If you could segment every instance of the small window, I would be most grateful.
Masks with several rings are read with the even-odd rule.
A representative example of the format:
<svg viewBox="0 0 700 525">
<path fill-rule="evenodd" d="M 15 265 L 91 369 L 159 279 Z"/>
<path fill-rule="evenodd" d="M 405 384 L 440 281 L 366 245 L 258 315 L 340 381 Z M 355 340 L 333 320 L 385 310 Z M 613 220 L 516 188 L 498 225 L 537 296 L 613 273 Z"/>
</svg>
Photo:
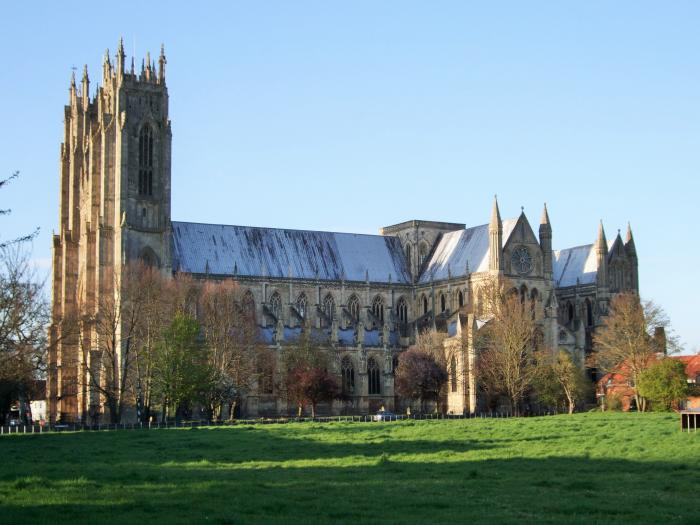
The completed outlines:
<svg viewBox="0 0 700 525">
<path fill-rule="evenodd" d="M 355 378 L 354 369 L 351 358 L 346 355 L 342 360 L 341 364 L 342 384 L 342 392 L 347 395 L 350 395 L 354 393 L 355 385 Z"/>
<path fill-rule="evenodd" d="M 373 301 L 372 308 L 372 312 L 374 316 L 380 324 L 384 324 L 384 304 L 383 300 L 380 296 L 376 296 Z"/>
<path fill-rule="evenodd" d="M 323 304 L 323 311 L 325 315 L 324 326 L 329 327 L 331 324 L 335 316 L 335 302 L 330 292 L 325 298 Z"/>
<path fill-rule="evenodd" d="M 586 314 L 587 326 L 592 327 L 594 323 L 593 316 L 593 310 L 591 301 L 588 299 L 586 299 Z"/>
<path fill-rule="evenodd" d="M 153 196 L 153 133 L 151 127 L 147 124 L 142 127 L 139 136 L 139 153 L 138 157 L 139 163 L 138 190 L 139 195 L 144 196 Z"/>
<path fill-rule="evenodd" d="M 464 305 L 464 294 L 462 290 L 459 290 L 458 295 L 458 303 L 460 308 L 462 308 Z"/>
<path fill-rule="evenodd" d="M 307 298 L 305 294 L 301 293 L 298 297 L 296 303 L 296 308 L 298 313 L 301 318 L 305 319 L 307 311 Z"/>
<path fill-rule="evenodd" d="M 350 316 L 355 323 L 359 322 L 360 316 L 360 304 L 359 300 L 357 296 L 353 295 L 348 302 L 348 312 Z"/>
<path fill-rule="evenodd" d="M 428 300 L 426 296 L 424 294 L 422 297 L 422 303 L 423 315 L 426 315 L 428 312 Z"/>
<path fill-rule="evenodd" d="M 252 291 L 248 290 L 244 295 L 242 302 L 243 310 L 245 314 L 255 320 L 255 302 Z"/>
<path fill-rule="evenodd" d="M 368 389 L 369 395 L 381 395 L 381 374 L 380 369 L 377 363 L 374 358 L 370 358 L 367 363 L 368 383 Z"/>
<path fill-rule="evenodd" d="M 396 308 L 397 317 L 400 323 L 405 324 L 408 320 L 408 309 L 407 304 L 403 296 L 398 302 Z"/>
<path fill-rule="evenodd" d="M 441 311 L 443 314 L 446 310 L 446 296 L 443 294 L 441 294 L 440 297 L 440 305 Z"/>
<path fill-rule="evenodd" d="M 451 392 L 457 392 L 457 367 L 456 360 L 455 356 L 452 356 L 450 362 L 450 374 Z"/>
<path fill-rule="evenodd" d="M 270 298 L 269 305 L 270 311 L 275 318 L 275 319 L 279 319 L 281 317 L 282 309 L 282 303 L 280 294 L 278 292 L 274 292 Z"/>
</svg>

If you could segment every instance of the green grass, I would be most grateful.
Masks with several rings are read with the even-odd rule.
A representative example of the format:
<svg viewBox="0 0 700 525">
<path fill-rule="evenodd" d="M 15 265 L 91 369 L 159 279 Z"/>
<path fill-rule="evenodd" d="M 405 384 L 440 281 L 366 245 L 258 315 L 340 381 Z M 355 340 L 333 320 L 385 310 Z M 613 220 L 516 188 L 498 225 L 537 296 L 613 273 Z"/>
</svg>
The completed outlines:
<svg viewBox="0 0 700 525">
<path fill-rule="evenodd" d="M 629 523 L 700 523 L 700 436 L 680 433 L 676 414 L 606 414 L 592 413 L 528 419 L 317 424 L 309 423 L 240 427 L 6 436 L 0 439 L 0 522 L 54 523 L 58 522 L 183 523 L 317 523 L 321 522 L 404 523 Z"/>
</svg>

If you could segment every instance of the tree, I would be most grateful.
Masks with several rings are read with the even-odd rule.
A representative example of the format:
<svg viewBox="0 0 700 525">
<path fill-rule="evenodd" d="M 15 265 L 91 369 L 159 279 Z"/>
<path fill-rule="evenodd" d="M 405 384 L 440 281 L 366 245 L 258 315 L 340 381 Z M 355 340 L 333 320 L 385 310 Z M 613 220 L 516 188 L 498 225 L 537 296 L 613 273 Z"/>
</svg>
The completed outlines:
<svg viewBox="0 0 700 525">
<path fill-rule="evenodd" d="M 640 373 L 637 385 L 639 395 L 651 401 L 652 409 L 660 411 L 669 411 L 681 401 L 687 397 L 689 388 L 683 363 L 669 358 L 663 358 L 651 364 Z"/>
<path fill-rule="evenodd" d="M 203 287 L 200 300 L 201 308 L 202 326 L 206 347 L 208 361 L 213 375 L 212 388 L 208 395 L 208 406 L 212 415 L 221 419 L 224 404 L 228 405 L 228 417 L 232 418 L 236 407 L 244 395 L 255 386 L 257 378 L 260 348 L 257 326 L 243 302 L 243 296 L 239 287 L 228 281 L 219 283 L 208 283 Z"/>
<path fill-rule="evenodd" d="M 477 347 L 481 349 L 478 360 L 477 373 L 482 387 L 492 395 L 500 393 L 508 399 L 512 412 L 519 414 L 521 401 L 532 384 L 537 370 L 534 353 L 539 342 L 537 327 L 527 306 L 518 293 L 506 283 L 499 283 L 495 280 L 482 285 L 481 292 L 485 306 L 485 311 L 490 318 L 487 324 L 480 330 Z"/>
<path fill-rule="evenodd" d="M 156 268 L 140 264 L 139 277 L 142 304 L 140 316 L 136 324 L 133 337 L 134 358 L 133 363 L 136 397 L 137 412 L 143 422 L 149 421 L 152 412 L 153 396 L 153 364 L 156 348 L 162 341 L 162 336 L 172 312 L 169 306 L 169 294 L 171 288 L 161 272 Z"/>
<path fill-rule="evenodd" d="M 564 402 L 568 409 L 569 414 L 573 413 L 577 404 L 585 397 L 590 387 L 582 366 L 576 362 L 566 350 L 559 350 L 555 357 L 551 357 L 547 351 L 540 352 L 538 358 L 538 369 L 534 383 L 534 387 L 540 402 L 551 405 L 558 406 Z"/>
<path fill-rule="evenodd" d="M 673 352 L 679 347 L 677 338 L 672 335 L 668 318 L 663 310 L 651 301 L 641 301 L 638 295 L 630 292 L 616 295 L 611 301 L 609 315 L 604 318 L 603 325 L 594 334 L 594 347 L 590 359 L 590 365 L 608 373 L 615 373 L 626 379 L 633 390 L 637 406 L 641 412 L 645 410 L 646 400 L 639 392 L 637 386 L 642 373 L 652 361 L 656 353 L 667 351 L 661 347 L 663 343 Z M 666 336 L 660 345 L 658 328 L 664 328 Z"/>
<path fill-rule="evenodd" d="M 4 249 L 10 246 L 20 244 L 31 240 L 37 236 L 39 232 L 39 228 L 36 228 L 32 233 L 4 241 L 0 241 L 0 249 Z M 7 178 L 0 180 L 0 190 L 15 179 L 19 177 L 19 172 L 15 171 Z M 7 208 L 8 209 L 0 209 L 0 216 L 11 214 L 11 209 Z"/>
<path fill-rule="evenodd" d="M 43 287 L 29 263 L 28 256 L 18 244 L 0 248 L 0 424 L 4 424 L 6 415 L 12 402 L 22 399 L 26 402 L 33 381 L 45 372 L 45 359 L 47 347 L 46 328 L 49 318 L 49 306 L 43 295 Z"/>
<path fill-rule="evenodd" d="M 420 400 L 421 408 L 425 400 L 438 400 L 447 381 L 447 372 L 445 366 L 437 361 L 434 356 L 416 348 L 408 350 L 400 355 L 398 367 L 395 372 L 395 389 L 398 394 L 407 398 Z"/>
<path fill-rule="evenodd" d="M 87 387 L 100 394 L 109 410 L 110 423 L 120 423 L 126 404 L 134 399 L 134 374 L 133 367 L 137 349 L 138 329 L 146 303 L 149 288 L 144 286 L 144 276 L 149 270 L 140 262 L 132 262 L 125 266 L 121 272 L 113 275 L 111 291 L 100 294 L 95 305 L 88 304 L 87 299 L 79 292 L 78 300 L 80 310 L 77 314 L 77 320 L 67 319 L 63 321 L 64 333 L 72 329 L 78 331 L 78 339 L 82 356 L 82 366 L 88 381 L 83 387 L 85 389 L 83 398 L 87 398 Z"/>
<path fill-rule="evenodd" d="M 301 416 L 305 406 L 310 405 L 312 416 L 315 418 L 317 403 L 334 399 L 340 395 L 340 389 L 337 379 L 328 371 L 331 365 L 329 348 L 314 338 L 311 329 L 307 328 L 302 331 L 297 343 L 285 345 L 281 355 L 281 361 L 283 372 L 283 379 L 280 385 L 280 389 L 287 399 L 297 407 L 297 415 Z"/>
<path fill-rule="evenodd" d="M 153 382 L 154 394 L 161 398 L 162 418 L 168 418 L 174 410 L 176 418 L 180 419 L 193 402 L 201 400 L 203 394 L 209 387 L 212 377 L 203 348 L 199 341 L 200 325 L 195 319 L 184 313 L 178 311 L 163 333 L 163 339 L 156 347 L 153 363 Z"/>
</svg>

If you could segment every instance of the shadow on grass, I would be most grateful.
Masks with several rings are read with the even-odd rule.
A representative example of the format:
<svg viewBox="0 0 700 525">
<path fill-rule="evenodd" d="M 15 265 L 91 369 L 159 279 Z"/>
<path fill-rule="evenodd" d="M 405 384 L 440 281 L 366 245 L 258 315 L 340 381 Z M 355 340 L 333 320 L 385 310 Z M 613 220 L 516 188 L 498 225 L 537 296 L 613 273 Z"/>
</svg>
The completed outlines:
<svg viewBox="0 0 700 525">
<path fill-rule="evenodd" d="M 77 434 L 67 441 L 63 435 L 1 443 L 15 461 L 5 464 L 0 475 L 0 502 L 6 522 L 121 522 L 306 523 L 329 522 L 402 523 L 607 522 L 657 523 L 664 521 L 695 523 L 700 515 L 700 503 L 697 497 L 697 465 L 681 463 L 557 457 L 539 459 L 515 457 L 509 449 L 485 440 L 405 439 L 365 442 L 309 440 L 315 429 L 303 428 L 303 439 L 293 438 L 294 432 L 238 429 L 226 432 L 209 430 L 157 432 L 129 436 L 125 434 Z M 366 427 L 364 434 L 358 428 L 357 435 L 373 440 L 384 439 L 385 430 Z M 31 446 L 43 445 L 40 462 L 24 454 L 34 452 Z M 337 435 L 334 428 L 326 437 Z"/>
</svg>

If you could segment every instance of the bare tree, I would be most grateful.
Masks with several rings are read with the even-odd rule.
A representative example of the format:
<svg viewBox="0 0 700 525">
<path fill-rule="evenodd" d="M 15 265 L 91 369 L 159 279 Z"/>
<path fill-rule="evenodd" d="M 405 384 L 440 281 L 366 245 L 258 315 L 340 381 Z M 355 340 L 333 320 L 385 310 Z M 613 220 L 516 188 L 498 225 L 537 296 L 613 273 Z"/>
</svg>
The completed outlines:
<svg viewBox="0 0 700 525">
<path fill-rule="evenodd" d="M 138 327 L 146 304 L 147 294 L 143 286 L 144 274 L 144 265 L 138 261 L 125 266 L 122 271 L 113 274 L 112 291 L 100 294 L 94 311 L 90 311 L 83 297 L 78 296 L 82 309 L 79 315 L 80 343 L 83 368 L 90 388 L 101 396 L 109 411 L 111 423 L 121 422 L 125 405 L 134 401 L 134 380 L 133 368 L 136 351 Z"/>
<path fill-rule="evenodd" d="M 642 301 L 636 293 L 623 293 L 615 296 L 611 301 L 609 315 L 604 318 L 603 325 L 595 333 L 593 350 L 589 362 L 591 366 L 608 373 L 615 373 L 627 379 L 634 392 L 635 400 L 640 411 L 645 411 L 647 401 L 639 393 L 637 386 L 642 373 L 653 361 L 655 354 L 669 350 L 673 352 L 680 348 L 677 337 L 672 334 L 669 320 L 663 309 L 651 301 Z M 659 327 L 664 329 L 665 337 L 659 337 Z"/>
<path fill-rule="evenodd" d="M 171 289 L 160 270 L 139 263 L 140 267 L 136 269 L 140 276 L 139 280 L 141 296 L 143 302 L 140 318 L 136 324 L 133 337 L 134 359 L 134 375 L 137 412 L 142 422 L 146 422 L 151 418 L 153 399 L 153 381 L 154 355 L 157 345 L 162 342 L 162 337 L 170 316 L 170 308 L 169 293 Z"/>
<path fill-rule="evenodd" d="M 6 248 L 12 245 L 19 244 L 30 240 L 36 237 L 39 232 L 39 228 L 36 228 L 32 233 L 4 241 L 0 241 L 0 249 Z M 19 177 L 19 172 L 15 171 L 9 177 L 0 180 L 0 189 L 1 189 L 10 183 L 10 182 Z M 0 209 L 0 216 L 11 214 L 11 209 L 7 208 L 5 209 Z"/>
<path fill-rule="evenodd" d="M 401 354 L 395 376 L 395 386 L 397 393 L 403 397 L 419 400 L 423 411 L 423 402 L 427 400 L 438 400 L 443 393 L 443 389 L 447 381 L 447 372 L 444 364 L 439 363 L 434 356 L 425 351 L 413 348 Z"/>
<path fill-rule="evenodd" d="M 0 248 L 0 424 L 3 423 L 10 404 L 22 397 L 26 398 L 33 381 L 45 372 L 45 359 L 47 347 L 46 330 L 49 318 L 49 306 L 43 295 L 43 286 L 29 262 L 27 253 L 16 244 Z"/>
<path fill-rule="evenodd" d="M 500 283 L 495 280 L 482 285 L 481 291 L 485 305 L 485 310 L 490 319 L 480 332 L 478 344 L 482 349 L 478 361 L 478 376 L 483 388 L 493 394 L 500 393 L 508 399 L 512 411 L 516 414 L 520 412 L 520 404 L 531 385 L 536 372 L 534 353 L 538 340 L 537 326 L 529 310 L 517 293 L 513 293 L 508 283 Z"/>
<path fill-rule="evenodd" d="M 233 417 L 237 405 L 245 395 L 253 388 L 257 381 L 259 355 L 261 351 L 256 324 L 243 301 L 243 296 L 239 287 L 232 280 L 215 283 L 206 283 L 202 289 L 200 301 L 201 321 L 208 359 L 213 375 L 212 388 L 208 396 L 208 403 L 212 416 L 223 419 L 223 406 L 228 405 L 228 418 Z"/>
</svg>

